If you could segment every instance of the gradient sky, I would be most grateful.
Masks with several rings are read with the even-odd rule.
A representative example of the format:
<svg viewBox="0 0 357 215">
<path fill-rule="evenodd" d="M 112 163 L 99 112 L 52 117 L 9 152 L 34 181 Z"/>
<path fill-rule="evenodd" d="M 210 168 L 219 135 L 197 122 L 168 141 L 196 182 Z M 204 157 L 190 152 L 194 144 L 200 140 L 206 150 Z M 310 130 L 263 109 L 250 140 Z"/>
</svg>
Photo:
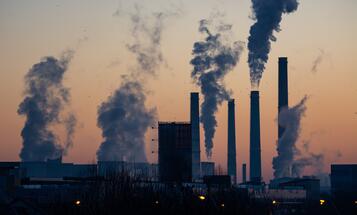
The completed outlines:
<svg viewBox="0 0 357 215">
<path fill-rule="evenodd" d="M 189 120 L 189 92 L 199 90 L 191 81 L 190 74 L 193 67 L 189 64 L 193 42 L 203 39 L 197 30 L 199 20 L 208 17 L 215 7 L 226 14 L 225 21 L 233 24 L 234 38 L 246 42 L 252 21 L 249 17 L 251 13 L 250 0 L 154 0 L 128 1 L 108 0 L 104 1 L 86 0 L 28 0 L 0 0 L 0 161 L 18 160 L 22 142 L 20 134 L 25 119 L 17 114 L 17 108 L 23 97 L 24 83 L 23 79 L 28 70 L 44 56 L 50 55 L 58 56 L 68 47 L 76 50 L 75 56 L 65 77 L 65 85 L 71 88 L 72 106 L 79 121 L 73 147 L 64 159 L 67 162 L 87 163 L 95 161 L 97 149 L 102 140 L 101 131 L 96 125 L 97 108 L 121 83 L 120 75 L 126 74 L 134 59 L 124 46 L 132 41 L 130 34 L 130 23 L 126 12 L 133 11 L 134 2 L 142 6 L 146 14 L 179 7 L 183 15 L 168 20 L 163 36 L 162 51 L 167 65 L 161 66 L 158 77 L 150 82 L 150 93 L 147 106 L 158 108 L 159 121 L 174 120 L 185 121 Z M 263 175 L 265 180 L 272 177 L 271 160 L 276 153 L 275 148 L 277 136 L 277 61 L 279 56 L 287 56 L 289 60 L 289 99 L 290 105 L 296 104 L 304 95 L 308 95 L 307 111 L 302 123 L 302 131 L 298 146 L 301 147 L 304 141 L 310 141 L 312 152 L 325 154 L 325 171 L 329 172 L 329 163 L 357 163 L 357 23 L 357 0 L 301 0 L 298 11 L 290 15 L 284 16 L 281 25 L 282 31 L 276 34 L 278 40 L 273 45 L 260 88 L 261 94 L 261 126 Z M 226 78 L 226 86 L 233 90 L 236 101 L 236 113 L 238 177 L 241 177 L 240 167 L 243 162 L 248 162 L 249 142 L 249 96 L 250 90 L 249 71 L 247 63 L 247 49 L 245 49 L 239 64 Z M 226 169 L 226 153 L 227 103 L 220 107 L 217 115 L 218 127 L 214 141 L 213 159 Z M 151 143 L 150 139 L 157 137 L 157 130 L 150 130 L 147 135 L 147 151 L 154 149 L 157 143 Z M 310 72 L 314 61 L 323 50 L 322 60 L 315 73 Z M 155 163 L 157 154 L 147 153 L 148 159 Z M 201 128 L 201 151 L 204 152 L 203 132 Z M 121 16 L 112 16 L 119 9 Z M 204 161 L 205 157 L 203 152 L 201 156 Z"/>
</svg>

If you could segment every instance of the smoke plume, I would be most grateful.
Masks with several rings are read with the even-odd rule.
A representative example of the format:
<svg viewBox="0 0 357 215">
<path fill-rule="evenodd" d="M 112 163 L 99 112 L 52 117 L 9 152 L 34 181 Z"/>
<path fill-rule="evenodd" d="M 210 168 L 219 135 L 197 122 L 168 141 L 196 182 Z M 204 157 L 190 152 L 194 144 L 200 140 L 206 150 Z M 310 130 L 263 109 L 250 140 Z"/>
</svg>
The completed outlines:
<svg viewBox="0 0 357 215">
<path fill-rule="evenodd" d="M 298 151 L 296 147 L 296 144 L 300 134 L 301 128 L 301 119 L 304 115 L 306 110 L 306 105 L 307 97 L 305 96 L 298 104 L 291 108 L 286 108 L 280 111 L 279 115 L 278 120 L 279 125 L 285 129 L 282 137 L 278 140 L 277 145 L 277 151 L 278 155 L 273 158 L 273 162 L 274 176 L 275 178 L 286 177 L 290 177 L 292 165 L 293 165 L 295 156 Z"/>
<path fill-rule="evenodd" d="M 97 122 L 102 131 L 102 135 L 104 139 L 97 152 L 97 158 L 101 161 L 127 161 L 146 162 L 145 147 L 145 132 L 155 123 L 156 115 L 156 109 L 149 109 L 145 107 L 146 98 L 145 84 L 145 80 L 155 76 L 159 66 L 163 61 L 160 45 L 162 32 L 164 27 L 164 20 L 171 15 L 164 13 L 156 13 L 149 17 L 142 16 L 137 6 L 135 15 L 131 15 L 130 18 L 132 25 L 132 36 L 134 39 L 134 44 L 127 44 L 128 50 L 135 55 L 136 63 L 135 68 L 130 69 L 129 76 L 124 76 L 120 87 L 104 102 L 99 106 Z"/>
<path fill-rule="evenodd" d="M 310 152 L 302 158 L 296 159 L 293 161 L 291 170 L 293 178 L 294 177 L 301 177 L 304 169 L 309 166 L 311 166 L 314 168 L 315 174 L 319 175 L 323 174 L 324 160 L 324 155 L 322 154 L 317 154 Z"/>
<path fill-rule="evenodd" d="M 102 143 L 97 153 L 98 160 L 124 161 L 125 160 L 146 162 L 145 149 L 145 134 L 147 130 L 154 122 L 156 115 L 155 109 L 146 109 L 145 104 L 146 98 L 142 84 L 134 80 L 128 80 L 124 79 L 123 83 L 106 102 L 102 103 L 98 110 L 98 125 L 102 130 L 102 134 L 105 140 Z"/>
<path fill-rule="evenodd" d="M 194 66 L 191 76 L 196 84 L 200 86 L 204 99 L 201 109 L 201 122 L 204 128 L 205 138 L 206 155 L 209 160 L 212 154 L 213 142 L 213 138 L 215 134 L 217 123 L 215 116 L 219 105 L 224 101 L 229 100 L 231 92 L 227 90 L 223 82 L 224 78 L 228 72 L 232 71 L 238 61 L 243 48 L 242 42 L 230 42 L 231 30 L 232 26 L 220 22 L 215 25 L 212 20 L 204 19 L 200 21 L 199 32 L 206 35 L 204 41 L 195 42 L 192 51 L 193 58 L 190 63 Z"/>
<path fill-rule="evenodd" d="M 26 116 L 26 121 L 21 133 L 23 140 L 23 146 L 21 150 L 20 155 L 22 161 L 44 161 L 50 159 L 58 158 L 67 152 L 68 148 L 72 145 L 72 139 L 76 122 L 75 117 L 71 112 L 67 118 L 63 119 L 62 115 L 65 107 L 69 105 L 70 99 L 69 89 L 63 86 L 63 77 L 73 56 L 74 51 L 68 51 L 63 53 L 62 57 L 59 59 L 49 56 L 43 58 L 40 63 L 34 64 L 25 77 L 25 83 L 26 87 L 24 100 L 20 103 L 17 114 Z M 65 146 L 61 145 L 56 135 L 51 127 L 56 125 L 64 125 L 67 132 L 67 136 Z"/>
<path fill-rule="evenodd" d="M 311 70 L 312 73 L 316 73 L 320 64 L 321 64 L 324 58 L 325 54 L 324 50 L 320 49 L 319 51 L 320 51 L 319 55 L 317 57 L 313 62 Z"/>
<path fill-rule="evenodd" d="M 271 42 L 275 42 L 277 40 L 273 33 L 280 31 L 280 23 L 282 19 L 282 13 L 291 13 L 298 9 L 298 0 L 252 0 L 253 19 L 255 20 L 255 23 L 251 26 L 250 31 L 250 35 L 248 39 L 248 47 L 249 51 L 248 58 L 248 62 L 250 69 L 250 76 L 251 80 L 252 88 L 258 88 L 263 73 L 265 69 L 265 65 L 268 61 L 268 57 L 271 47 Z"/>
</svg>

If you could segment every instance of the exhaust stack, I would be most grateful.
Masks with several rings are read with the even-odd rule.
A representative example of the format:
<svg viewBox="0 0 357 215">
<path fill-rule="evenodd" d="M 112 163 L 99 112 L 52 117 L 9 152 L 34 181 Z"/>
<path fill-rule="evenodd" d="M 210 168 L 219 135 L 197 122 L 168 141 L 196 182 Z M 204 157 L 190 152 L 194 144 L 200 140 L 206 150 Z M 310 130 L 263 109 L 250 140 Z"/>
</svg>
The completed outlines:
<svg viewBox="0 0 357 215">
<path fill-rule="evenodd" d="M 261 182 L 262 179 L 261 174 L 261 153 L 260 132 L 260 116 L 259 91 L 251 91 L 251 105 L 250 126 L 250 181 L 255 182 Z"/>
<path fill-rule="evenodd" d="M 287 108 L 288 106 L 288 76 L 287 71 L 288 73 L 287 64 L 288 64 L 287 57 L 279 57 L 279 63 L 278 82 L 278 113 L 284 108 Z M 282 136 L 284 132 L 284 128 L 279 125 L 278 130 L 278 138 L 280 139 Z M 278 114 L 278 116 L 279 117 L 280 114 Z"/>
<path fill-rule="evenodd" d="M 242 182 L 245 183 L 246 183 L 246 163 L 243 163 L 242 166 Z"/>
<path fill-rule="evenodd" d="M 193 180 L 198 180 L 201 176 L 200 154 L 200 140 L 199 119 L 199 93 L 195 92 L 191 92 L 190 99 L 190 120 L 191 124 L 192 144 L 192 174 Z"/>
<path fill-rule="evenodd" d="M 236 180 L 237 173 L 236 175 L 236 143 L 235 124 L 235 106 L 234 99 L 231 99 L 228 103 L 228 145 L 227 149 L 228 153 L 227 164 L 228 174 L 231 178 L 231 180 L 234 185 L 237 181 Z"/>
</svg>

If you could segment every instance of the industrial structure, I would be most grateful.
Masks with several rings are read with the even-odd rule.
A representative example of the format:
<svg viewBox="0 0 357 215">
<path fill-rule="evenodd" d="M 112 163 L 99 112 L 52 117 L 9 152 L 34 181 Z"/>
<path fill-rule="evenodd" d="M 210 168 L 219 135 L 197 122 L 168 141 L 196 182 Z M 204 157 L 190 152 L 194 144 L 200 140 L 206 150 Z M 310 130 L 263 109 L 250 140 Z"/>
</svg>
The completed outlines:
<svg viewBox="0 0 357 215">
<path fill-rule="evenodd" d="M 357 201 L 357 164 L 332 164 L 331 167 L 331 190 L 334 195 L 338 197 L 343 197 L 347 198 L 356 199 Z"/>
<path fill-rule="evenodd" d="M 227 157 L 227 170 L 228 174 L 231 178 L 231 181 L 234 185 L 237 181 L 236 164 L 236 143 L 235 122 L 235 103 L 234 99 L 231 99 L 228 103 L 228 141 L 227 152 L 228 156 Z"/>
<path fill-rule="evenodd" d="M 201 171 L 202 177 L 204 176 L 208 176 L 216 174 L 215 173 L 215 163 L 213 162 L 201 162 Z"/>
<path fill-rule="evenodd" d="M 242 183 L 246 183 L 247 179 L 246 174 L 246 163 L 243 163 L 242 166 Z"/>
<path fill-rule="evenodd" d="M 288 66 L 287 68 L 288 62 L 287 57 L 279 57 L 278 64 L 278 143 L 279 143 L 284 134 L 285 128 L 280 125 L 280 114 L 282 110 L 289 108 L 288 105 Z M 291 177 L 292 175 L 292 168 L 290 165 L 289 167 L 285 169 L 282 173 L 281 177 Z"/>
<path fill-rule="evenodd" d="M 159 178 L 161 182 L 191 182 L 192 178 L 192 145 L 191 124 L 188 122 L 159 122 L 158 130 L 159 154 Z"/>
<path fill-rule="evenodd" d="M 279 57 L 278 66 L 279 64 L 278 77 L 278 112 L 280 113 L 283 108 L 288 108 L 288 70 L 287 66 L 288 64 L 287 57 Z M 284 128 L 279 125 L 278 128 L 278 138 L 280 139 L 282 136 L 284 132 Z M 278 117 L 279 117 L 279 115 L 278 113 Z"/>
<path fill-rule="evenodd" d="M 191 92 L 190 97 L 190 119 L 191 125 L 192 145 L 192 176 L 193 180 L 197 180 L 200 179 L 201 175 L 201 171 L 200 148 L 200 142 L 199 111 L 199 93 L 195 92 Z"/>
<path fill-rule="evenodd" d="M 260 132 L 260 112 L 259 95 L 259 91 L 251 91 L 250 123 L 250 181 L 253 182 L 259 183 L 262 179 L 261 174 L 261 153 Z"/>
</svg>

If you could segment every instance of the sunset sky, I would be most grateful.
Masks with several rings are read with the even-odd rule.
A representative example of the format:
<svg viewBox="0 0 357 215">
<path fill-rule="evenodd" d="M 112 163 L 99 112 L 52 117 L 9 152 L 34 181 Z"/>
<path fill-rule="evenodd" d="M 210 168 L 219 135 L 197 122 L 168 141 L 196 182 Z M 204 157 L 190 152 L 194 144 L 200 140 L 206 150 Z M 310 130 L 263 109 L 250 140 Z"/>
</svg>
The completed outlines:
<svg viewBox="0 0 357 215">
<path fill-rule="evenodd" d="M 102 140 L 101 131 L 97 126 L 97 108 L 121 84 L 121 75 L 126 74 L 134 64 L 134 58 L 125 45 L 132 43 L 129 14 L 135 12 L 134 3 L 140 6 L 143 13 L 149 15 L 154 12 L 167 11 L 174 11 L 179 14 L 166 20 L 162 40 L 162 52 L 165 62 L 160 68 L 157 77 L 149 81 L 147 107 L 157 107 L 159 121 L 189 121 L 189 92 L 200 90 L 192 81 L 190 76 L 193 42 L 204 39 L 198 31 L 198 23 L 200 19 L 208 18 L 213 11 L 217 10 L 225 14 L 224 20 L 228 23 L 233 24 L 234 40 L 243 41 L 246 45 L 250 26 L 253 22 L 251 17 L 251 0 L 107 0 L 103 1 L 87 0 L 27 0 L 0 0 L 0 161 L 18 161 L 22 145 L 21 130 L 24 124 L 25 118 L 17 114 L 18 106 L 23 99 L 24 83 L 24 76 L 32 66 L 46 56 L 59 56 L 67 49 L 75 49 L 75 55 L 65 75 L 64 85 L 71 89 L 71 107 L 79 120 L 75 135 L 74 145 L 63 160 L 67 162 L 84 163 L 96 161 L 96 152 Z M 325 154 L 325 172 L 329 172 L 330 163 L 357 163 L 357 23 L 357 0 L 300 0 L 299 8 L 295 13 L 284 15 L 281 24 L 281 32 L 275 34 L 277 41 L 273 43 L 267 66 L 260 85 L 261 133 L 263 176 L 265 180 L 272 178 L 272 157 L 277 154 L 275 148 L 277 137 L 277 104 L 278 56 L 288 56 L 289 68 L 289 102 L 291 107 L 308 94 L 307 110 L 302 122 L 302 130 L 298 145 L 301 149 L 304 142 L 309 141 L 312 152 Z M 225 79 L 227 88 L 231 89 L 236 100 L 236 121 L 238 177 L 241 178 L 241 165 L 244 161 L 249 164 L 249 104 L 250 89 L 249 70 L 247 62 L 247 49 L 246 46 L 237 66 Z M 213 160 L 226 169 L 227 141 L 227 103 L 223 103 L 217 114 L 218 128 L 214 139 Z M 157 138 L 157 129 L 147 132 L 147 157 L 150 162 L 156 162 L 157 153 L 151 154 L 158 144 L 150 140 Z M 201 127 L 201 159 L 205 161 L 203 131 Z M 321 59 L 316 71 L 312 71 L 313 63 L 317 58 Z"/>
</svg>

